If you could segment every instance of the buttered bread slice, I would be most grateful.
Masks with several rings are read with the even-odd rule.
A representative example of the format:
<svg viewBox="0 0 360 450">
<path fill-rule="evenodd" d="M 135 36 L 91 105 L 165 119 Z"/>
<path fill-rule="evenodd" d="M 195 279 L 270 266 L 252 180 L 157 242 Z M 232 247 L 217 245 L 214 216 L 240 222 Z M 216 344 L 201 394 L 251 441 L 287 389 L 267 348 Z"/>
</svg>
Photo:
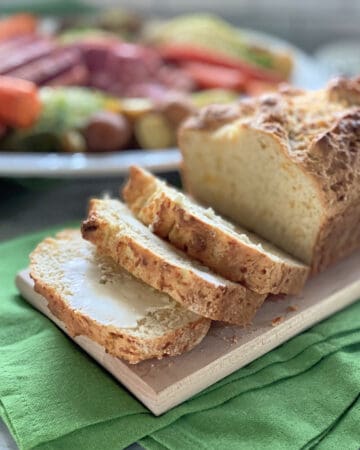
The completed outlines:
<svg viewBox="0 0 360 450">
<path fill-rule="evenodd" d="M 188 310 L 163 293 L 157 292 L 116 265 L 112 259 L 98 253 L 94 246 L 82 239 L 78 231 L 69 230 L 58 234 L 55 238 L 48 238 L 39 244 L 31 255 L 30 273 L 35 283 L 35 290 L 47 299 L 49 308 L 54 315 L 64 323 L 72 336 L 83 335 L 103 346 L 110 355 L 122 358 L 131 363 L 136 363 L 142 360 L 180 354 L 191 349 L 203 339 L 210 325 L 210 321 Z"/>
<path fill-rule="evenodd" d="M 129 209 L 120 201 L 107 199 L 103 200 L 93 199 L 90 203 L 88 218 L 83 222 L 82 229 L 83 237 L 98 246 L 101 251 L 110 256 L 123 268 L 152 287 L 169 295 L 188 309 L 207 318 L 242 325 L 250 323 L 256 312 L 263 302 L 266 295 L 253 292 L 240 284 L 229 281 L 211 271 L 179 250 L 169 244 L 152 233 L 149 228 L 135 218 Z"/>
<path fill-rule="evenodd" d="M 295 294 L 301 290 L 307 278 L 309 268 L 275 247 L 266 241 L 223 219 L 214 213 L 211 208 L 206 208 L 194 202 L 191 198 L 168 186 L 148 172 L 138 167 L 131 167 L 129 179 L 123 190 L 124 199 L 134 214 L 156 234 L 168 240 L 173 244 L 227 279 L 244 284 L 251 290 L 261 293 L 274 293 Z"/>
</svg>

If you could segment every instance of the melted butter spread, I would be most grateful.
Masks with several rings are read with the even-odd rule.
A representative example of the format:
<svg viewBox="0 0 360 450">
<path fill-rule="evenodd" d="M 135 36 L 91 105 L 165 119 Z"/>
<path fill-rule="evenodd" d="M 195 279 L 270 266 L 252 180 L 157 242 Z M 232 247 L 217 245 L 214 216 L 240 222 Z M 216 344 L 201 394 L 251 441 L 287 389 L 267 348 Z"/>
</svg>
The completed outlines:
<svg viewBox="0 0 360 450">
<path fill-rule="evenodd" d="M 88 258 L 77 258 L 64 263 L 62 267 L 64 280 L 69 287 L 66 293 L 67 300 L 73 309 L 80 311 L 95 320 L 106 325 L 111 325 L 122 328 L 135 328 L 139 320 L 145 317 L 149 312 L 159 309 L 169 307 L 171 301 L 169 297 L 154 290 L 124 271 L 120 269 L 115 272 L 100 260 L 92 255 Z"/>
</svg>

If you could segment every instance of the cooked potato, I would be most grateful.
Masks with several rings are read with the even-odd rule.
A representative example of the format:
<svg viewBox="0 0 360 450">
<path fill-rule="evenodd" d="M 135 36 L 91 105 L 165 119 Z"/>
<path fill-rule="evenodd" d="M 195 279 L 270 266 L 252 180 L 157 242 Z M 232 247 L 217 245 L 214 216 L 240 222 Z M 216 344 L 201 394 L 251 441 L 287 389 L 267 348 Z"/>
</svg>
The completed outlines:
<svg viewBox="0 0 360 450">
<path fill-rule="evenodd" d="M 153 104 L 151 100 L 146 98 L 128 98 L 126 99 L 122 99 L 120 103 L 122 112 L 124 114 L 131 120 L 134 120 L 146 113 L 150 112 L 153 108 Z"/>
<path fill-rule="evenodd" d="M 237 92 L 225 89 L 209 89 L 207 90 L 199 91 L 191 94 L 190 98 L 193 105 L 197 108 L 201 108 L 208 105 L 216 103 L 221 104 L 231 103 L 235 101 L 239 98 L 239 94 Z"/>
<path fill-rule="evenodd" d="M 84 132 L 88 151 L 94 152 L 111 151 L 119 150 L 125 148 L 128 144 L 131 138 L 132 130 L 129 122 L 125 116 L 121 114 L 118 114 L 107 111 L 101 111 L 101 112 L 94 114 L 91 118 Z"/>
<path fill-rule="evenodd" d="M 85 152 L 86 150 L 86 143 L 84 138 L 80 132 L 73 130 L 67 132 L 61 136 L 61 142 L 62 150 L 66 152 L 72 153 L 79 152 Z"/>
<path fill-rule="evenodd" d="M 165 116 L 172 125 L 177 129 L 184 120 L 196 111 L 193 105 L 188 100 L 184 99 L 171 99 L 166 101 L 160 106 L 160 110 Z"/>
<path fill-rule="evenodd" d="M 135 122 L 134 126 L 135 136 L 138 143 L 142 148 L 147 149 L 165 148 L 173 146 L 176 144 L 176 130 L 165 116 L 159 112 L 150 112 L 139 117 Z"/>
</svg>

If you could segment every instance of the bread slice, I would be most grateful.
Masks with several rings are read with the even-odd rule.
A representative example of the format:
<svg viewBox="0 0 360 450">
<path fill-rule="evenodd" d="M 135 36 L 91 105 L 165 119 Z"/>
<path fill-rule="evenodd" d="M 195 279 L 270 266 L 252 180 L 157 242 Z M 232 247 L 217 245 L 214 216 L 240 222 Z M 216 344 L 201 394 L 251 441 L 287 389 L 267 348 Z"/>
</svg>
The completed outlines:
<svg viewBox="0 0 360 450">
<path fill-rule="evenodd" d="M 121 201 L 108 199 L 102 200 L 92 199 L 90 205 L 88 219 L 83 222 L 82 229 L 83 237 L 95 244 L 105 253 L 112 257 L 119 265 L 154 288 L 166 293 L 190 310 L 207 318 L 243 325 L 250 323 L 257 310 L 263 302 L 266 295 L 256 293 L 239 284 L 227 280 L 213 273 L 208 269 L 156 236 L 143 224 L 134 217 L 129 209 Z"/>
<path fill-rule="evenodd" d="M 191 349 L 203 339 L 210 325 L 210 321 L 186 309 L 165 294 L 157 292 L 116 265 L 112 259 L 97 252 L 95 247 L 82 239 L 78 231 L 68 230 L 58 234 L 55 238 L 48 238 L 39 244 L 31 255 L 30 273 L 35 283 L 35 290 L 47 299 L 49 308 L 53 314 L 63 322 L 72 336 L 83 335 L 103 346 L 108 353 L 126 360 L 130 363 L 137 363 L 142 360 L 180 354 Z"/>
<path fill-rule="evenodd" d="M 204 109 L 184 124 L 179 133 L 179 144 L 183 157 L 183 179 L 185 187 L 196 199 L 258 234 L 309 265 L 315 274 L 360 247 L 360 84 L 359 80 L 337 80 L 326 88 L 316 91 L 287 90 L 239 102 L 237 106 L 213 105 Z"/>
<path fill-rule="evenodd" d="M 168 186 L 148 172 L 138 167 L 131 167 L 129 179 L 123 190 L 124 199 L 134 214 L 156 234 L 168 240 L 173 244 L 227 279 L 243 284 L 253 291 L 260 293 L 274 293 L 295 294 L 300 292 L 307 278 L 309 268 L 267 242 L 221 218 L 213 212 L 211 208 L 206 208 L 198 204 L 175 189 Z"/>
</svg>

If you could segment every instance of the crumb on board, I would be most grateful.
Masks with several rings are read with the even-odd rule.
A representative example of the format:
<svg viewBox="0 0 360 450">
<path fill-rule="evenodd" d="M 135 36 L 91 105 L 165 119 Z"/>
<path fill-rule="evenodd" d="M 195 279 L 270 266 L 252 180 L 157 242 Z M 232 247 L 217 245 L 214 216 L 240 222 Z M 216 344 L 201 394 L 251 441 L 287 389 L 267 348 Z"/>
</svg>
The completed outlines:
<svg viewBox="0 0 360 450">
<path fill-rule="evenodd" d="M 271 323 L 273 327 L 274 327 L 280 324 L 284 321 L 284 316 L 278 316 L 274 318 Z"/>
<path fill-rule="evenodd" d="M 288 306 L 286 310 L 288 313 L 297 311 L 298 310 L 298 306 L 296 305 L 292 305 Z"/>
<path fill-rule="evenodd" d="M 238 337 L 235 335 L 234 335 L 230 337 L 224 337 L 226 336 L 221 337 L 222 340 L 231 344 L 236 344 L 238 341 Z"/>
</svg>

